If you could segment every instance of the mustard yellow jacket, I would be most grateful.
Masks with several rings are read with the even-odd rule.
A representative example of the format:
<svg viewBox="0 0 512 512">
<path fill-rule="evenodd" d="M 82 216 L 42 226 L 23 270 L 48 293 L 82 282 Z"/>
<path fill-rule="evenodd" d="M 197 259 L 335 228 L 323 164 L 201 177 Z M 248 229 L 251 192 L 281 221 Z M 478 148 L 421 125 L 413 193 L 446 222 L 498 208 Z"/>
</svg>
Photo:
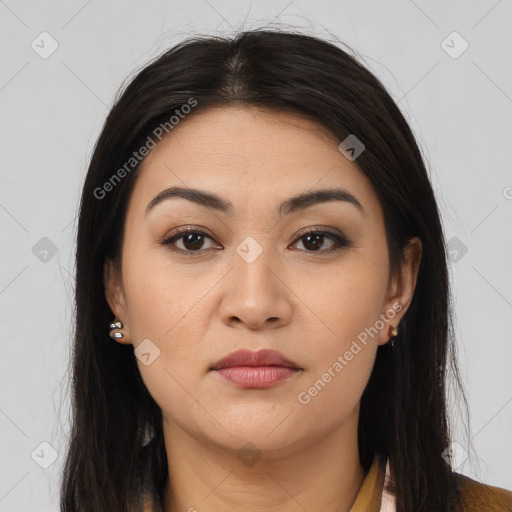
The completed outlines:
<svg viewBox="0 0 512 512">
<path fill-rule="evenodd" d="M 457 489 L 457 512 L 512 512 L 512 491 L 484 484 L 459 473 L 454 473 Z M 359 491 L 350 512 L 395 512 L 394 501 L 384 490 L 387 460 L 384 456 L 376 455 Z M 150 492 L 142 496 L 141 504 L 137 512 L 163 512 L 162 508 L 158 501 Z"/>
<path fill-rule="evenodd" d="M 455 498 L 457 512 L 512 512 L 512 492 L 505 489 L 484 484 L 459 473 L 454 473 L 457 489 Z M 385 509 L 383 499 L 386 495 L 384 487 L 386 472 L 386 457 L 376 455 L 370 469 L 365 478 L 350 512 L 395 512 L 394 503 L 387 503 Z"/>
</svg>

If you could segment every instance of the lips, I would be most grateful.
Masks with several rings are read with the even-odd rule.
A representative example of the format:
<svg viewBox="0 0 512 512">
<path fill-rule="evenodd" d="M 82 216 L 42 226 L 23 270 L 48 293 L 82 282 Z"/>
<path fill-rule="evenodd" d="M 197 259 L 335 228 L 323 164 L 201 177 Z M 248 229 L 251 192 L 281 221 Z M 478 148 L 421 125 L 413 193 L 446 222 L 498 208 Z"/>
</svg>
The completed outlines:
<svg viewBox="0 0 512 512">
<path fill-rule="evenodd" d="M 273 350 L 265 349 L 257 352 L 246 350 L 239 350 L 216 362 L 210 369 L 224 381 L 243 389 L 261 389 L 271 388 L 283 382 L 289 381 L 299 374 L 302 369 L 297 364 L 278 352 Z"/>
<path fill-rule="evenodd" d="M 264 349 L 256 352 L 248 350 L 240 350 L 232 353 L 215 363 L 209 370 L 219 370 L 236 367 L 257 367 L 274 366 L 302 370 L 296 363 L 287 358 L 282 354 L 274 350 Z"/>
</svg>

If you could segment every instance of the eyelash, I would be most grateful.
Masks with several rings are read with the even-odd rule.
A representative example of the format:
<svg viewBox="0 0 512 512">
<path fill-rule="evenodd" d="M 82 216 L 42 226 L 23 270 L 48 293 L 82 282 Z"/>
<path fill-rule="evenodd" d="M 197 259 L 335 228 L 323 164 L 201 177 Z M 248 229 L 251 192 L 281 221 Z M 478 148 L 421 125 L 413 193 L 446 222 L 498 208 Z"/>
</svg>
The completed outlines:
<svg viewBox="0 0 512 512">
<path fill-rule="evenodd" d="M 345 247 L 350 246 L 350 242 L 345 237 L 333 232 L 325 230 L 321 230 L 314 228 L 310 228 L 297 237 L 296 242 L 309 235 L 321 235 L 326 236 L 336 243 L 331 249 L 322 251 L 313 251 L 303 250 L 303 252 L 310 253 L 316 253 L 324 255 L 333 253 L 338 251 Z M 159 243 L 163 246 L 170 246 L 170 249 L 176 252 L 184 253 L 188 256 L 194 256 L 206 250 L 201 249 L 194 251 L 180 249 L 172 246 L 172 244 L 183 237 L 188 234 L 197 234 L 202 235 L 212 240 L 214 239 L 203 231 L 195 228 L 186 227 L 180 229 L 173 235 L 164 239 Z"/>
</svg>

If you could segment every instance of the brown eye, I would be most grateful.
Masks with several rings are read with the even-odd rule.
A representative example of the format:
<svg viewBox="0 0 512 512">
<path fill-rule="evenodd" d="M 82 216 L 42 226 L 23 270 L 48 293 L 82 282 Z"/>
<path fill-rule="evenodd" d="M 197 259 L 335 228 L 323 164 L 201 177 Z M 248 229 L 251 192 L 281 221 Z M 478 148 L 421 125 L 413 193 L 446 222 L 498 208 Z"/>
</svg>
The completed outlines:
<svg viewBox="0 0 512 512">
<path fill-rule="evenodd" d="M 196 250 L 201 249 L 204 243 L 204 235 L 197 233 L 189 233 L 182 236 L 183 243 L 184 247 L 188 250 Z"/>
<path fill-rule="evenodd" d="M 175 245 L 177 241 L 181 241 L 183 247 L 176 247 L 176 250 L 184 252 L 203 252 L 205 241 L 207 239 L 212 241 L 212 238 L 202 231 L 190 228 L 186 228 L 179 231 L 175 234 L 165 239 L 160 243 L 163 245 Z"/>
<path fill-rule="evenodd" d="M 349 245 L 349 241 L 344 237 L 338 234 L 328 231 L 316 230 L 312 229 L 299 237 L 298 240 L 302 242 L 306 252 L 318 252 L 324 254 L 333 252 Z M 326 250 L 320 250 L 325 242 L 325 238 L 332 241 L 331 247 Z"/>
<path fill-rule="evenodd" d="M 305 250 L 317 251 L 321 248 L 324 243 L 324 238 L 325 238 L 323 234 L 317 233 L 319 234 L 309 234 L 300 238 L 303 240 L 303 246 L 307 249 Z"/>
<path fill-rule="evenodd" d="M 311 229 L 300 236 L 297 240 L 302 242 L 304 252 L 317 252 L 320 254 L 325 254 L 334 252 L 346 246 L 350 245 L 349 241 L 342 235 L 328 231 L 315 229 Z M 212 247 L 204 247 L 207 240 L 214 241 L 206 232 L 193 228 L 183 228 L 171 236 L 164 239 L 161 243 L 161 245 L 171 246 L 172 250 L 192 255 L 196 253 L 204 252 Z M 331 242 L 330 246 L 325 250 L 321 250 L 327 240 Z M 177 242 L 181 242 L 182 247 L 177 246 Z"/>
</svg>

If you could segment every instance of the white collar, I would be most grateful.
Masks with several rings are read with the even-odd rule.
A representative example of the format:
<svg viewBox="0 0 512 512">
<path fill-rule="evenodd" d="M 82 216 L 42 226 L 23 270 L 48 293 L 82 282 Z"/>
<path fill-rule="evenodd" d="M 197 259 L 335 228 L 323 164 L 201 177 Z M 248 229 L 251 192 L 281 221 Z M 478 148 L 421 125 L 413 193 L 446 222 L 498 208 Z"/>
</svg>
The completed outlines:
<svg viewBox="0 0 512 512">
<path fill-rule="evenodd" d="M 395 496 L 386 489 L 392 478 L 390 468 L 389 457 L 386 464 L 386 472 L 385 477 L 382 494 L 381 505 L 379 512 L 396 512 L 396 503 Z"/>
</svg>

